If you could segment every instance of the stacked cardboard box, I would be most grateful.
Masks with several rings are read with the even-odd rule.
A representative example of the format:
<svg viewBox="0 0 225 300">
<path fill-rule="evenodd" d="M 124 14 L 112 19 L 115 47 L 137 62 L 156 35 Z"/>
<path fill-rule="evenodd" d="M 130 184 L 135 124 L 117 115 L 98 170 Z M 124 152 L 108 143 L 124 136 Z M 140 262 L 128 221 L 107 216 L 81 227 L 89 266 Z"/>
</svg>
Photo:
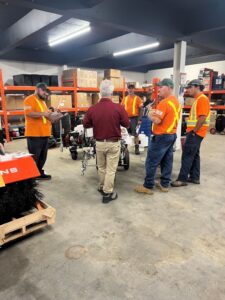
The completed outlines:
<svg viewBox="0 0 225 300">
<path fill-rule="evenodd" d="M 77 96 L 77 106 L 81 108 L 87 108 L 91 106 L 92 106 L 92 94 L 88 93 L 78 93 Z"/>
<path fill-rule="evenodd" d="M 24 108 L 23 102 L 24 100 L 24 96 L 22 95 L 7 95 L 6 98 L 6 104 L 7 110 L 23 110 Z"/>
<path fill-rule="evenodd" d="M 93 93 L 92 96 L 92 105 L 94 105 L 98 103 L 101 97 L 100 93 Z M 113 96 L 112 97 L 112 102 L 116 103 L 120 103 L 120 99 L 119 95 L 115 95 Z"/>
<path fill-rule="evenodd" d="M 115 89 L 122 89 L 123 87 L 123 78 L 110 78 L 110 80 L 111 80 L 113 84 Z"/>
<path fill-rule="evenodd" d="M 123 78 L 121 78 L 121 72 L 120 70 L 112 69 L 108 69 L 104 71 L 104 77 L 107 79 L 111 80 L 113 84 L 115 89 L 119 89 L 123 88 Z"/>
<path fill-rule="evenodd" d="M 72 108 L 72 96 L 70 95 L 51 95 L 49 100 L 47 101 L 47 105 L 48 107 L 61 108 Z"/>
<path fill-rule="evenodd" d="M 99 76 L 98 74 L 97 81 L 97 87 L 99 88 L 102 81 L 104 79 L 103 76 Z"/>
<path fill-rule="evenodd" d="M 73 78 L 74 72 L 76 75 L 77 83 L 77 87 L 84 87 L 97 88 L 97 71 L 85 70 L 77 68 L 78 69 L 74 69 L 64 70 L 63 73 L 62 82 L 63 86 L 73 86 Z"/>
<path fill-rule="evenodd" d="M 104 77 L 108 79 L 112 78 L 110 77 L 115 78 L 120 78 L 121 76 L 121 72 L 120 70 L 112 69 L 106 69 L 104 72 Z"/>
<path fill-rule="evenodd" d="M 115 89 L 122 89 L 123 87 L 123 78 L 119 78 L 111 77 L 106 79 L 111 80 L 113 84 Z M 98 88 L 99 88 L 101 83 L 104 78 L 102 76 L 98 76 Z"/>
</svg>

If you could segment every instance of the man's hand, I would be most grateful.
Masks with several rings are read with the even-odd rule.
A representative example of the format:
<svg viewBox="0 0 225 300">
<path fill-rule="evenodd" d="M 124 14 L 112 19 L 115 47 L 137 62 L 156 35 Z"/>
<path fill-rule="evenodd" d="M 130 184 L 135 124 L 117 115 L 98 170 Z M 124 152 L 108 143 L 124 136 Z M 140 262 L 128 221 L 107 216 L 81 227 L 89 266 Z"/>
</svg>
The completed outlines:
<svg viewBox="0 0 225 300">
<path fill-rule="evenodd" d="M 151 119 L 157 116 L 156 110 L 154 109 L 150 109 L 148 115 L 150 119 Z"/>
<path fill-rule="evenodd" d="M 43 116 L 47 118 L 48 119 L 49 119 L 52 112 L 50 111 L 46 112 L 43 112 Z"/>
<path fill-rule="evenodd" d="M 151 121 L 155 124 L 159 124 L 161 123 L 161 119 L 159 117 L 159 115 L 158 115 L 156 110 L 154 109 L 152 109 L 150 110 L 148 115 Z"/>
<path fill-rule="evenodd" d="M 51 123 L 54 123 L 60 120 L 63 116 L 63 114 L 58 112 L 53 112 L 49 113 L 48 119 L 49 119 Z"/>
</svg>

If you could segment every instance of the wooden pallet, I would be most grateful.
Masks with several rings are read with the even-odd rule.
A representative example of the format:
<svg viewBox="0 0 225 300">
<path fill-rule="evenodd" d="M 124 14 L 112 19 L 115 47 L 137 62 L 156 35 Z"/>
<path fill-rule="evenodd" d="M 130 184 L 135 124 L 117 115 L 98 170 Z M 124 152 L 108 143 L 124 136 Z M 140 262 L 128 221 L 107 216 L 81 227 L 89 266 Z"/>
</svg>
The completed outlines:
<svg viewBox="0 0 225 300">
<path fill-rule="evenodd" d="M 0 225 L 0 246 L 24 236 L 25 236 L 33 232 L 52 224 L 55 222 L 56 210 L 52 207 L 42 201 L 38 201 L 38 209 L 28 212 L 23 216 L 17 219 L 13 219 L 13 220 L 7 223 Z"/>
</svg>

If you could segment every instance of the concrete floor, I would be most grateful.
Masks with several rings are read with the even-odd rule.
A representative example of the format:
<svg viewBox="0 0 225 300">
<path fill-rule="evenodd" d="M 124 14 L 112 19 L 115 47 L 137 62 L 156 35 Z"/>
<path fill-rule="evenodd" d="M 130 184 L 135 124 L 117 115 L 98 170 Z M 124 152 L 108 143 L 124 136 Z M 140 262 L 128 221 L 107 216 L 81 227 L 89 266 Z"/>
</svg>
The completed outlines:
<svg viewBox="0 0 225 300">
<path fill-rule="evenodd" d="M 72 161 L 67 150 L 60 154 L 59 149 L 50 150 L 46 170 L 53 175 L 53 181 L 40 184 L 46 201 L 57 209 L 57 220 L 55 225 L 48 229 L 12 244 L 0 250 L 0 266 L 1 270 L 0 291 L 0 299 L 9 300 L 19 299 L 28 300 L 34 299 L 47 300 L 108 300 L 124 300 L 128 299 L 141 300 L 225 300 L 225 181 L 224 177 L 225 155 L 225 136 L 208 136 L 202 147 L 202 182 L 200 186 L 190 185 L 184 188 L 170 190 L 167 195 L 156 191 L 154 196 L 139 195 L 132 191 L 136 184 L 143 183 L 144 171 L 144 154 L 140 157 L 131 156 L 132 165 L 130 171 L 118 171 L 117 182 L 118 200 L 106 205 L 101 204 L 100 194 L 96 191 L 97 181 L 95 166 L 89 167 L 84 178 L 80 174 L 81 161 Z M 20 140 L 9 144 L 5 149 L 25 150 L 25 141 Z M 175 179 L 180 165 L 180 152 L 176 152 L 173 176 Z"/>
</svg>

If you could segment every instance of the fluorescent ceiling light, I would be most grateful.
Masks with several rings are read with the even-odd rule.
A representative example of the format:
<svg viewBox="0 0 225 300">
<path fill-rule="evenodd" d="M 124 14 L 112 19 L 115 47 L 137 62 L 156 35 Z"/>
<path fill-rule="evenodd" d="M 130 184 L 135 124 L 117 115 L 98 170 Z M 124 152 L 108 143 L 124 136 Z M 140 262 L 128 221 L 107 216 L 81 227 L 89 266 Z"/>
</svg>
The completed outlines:
<svg viewBox="0 0 225 300">
<path fill-rule="evenodd" d="M 153 48 L 157 47 L 161 44 L 159 42 L 155 42 L 155 43 L 148 44 L 143 46 L 138 47 L 125 50 L 118 52 L 113 53 L 113 56 L 117 56 L 129 54 L 131 53 L 140 51 Z"/>
<path fill-rule="evenodd" d="M 91 27 L 89 26 L 84 28 L 71 33 L 49 41 L 49 46 L 51 47 L 57 45 L 66 41 L 72 39 L 89 32 L 91 29 Z"/>
</svg>

